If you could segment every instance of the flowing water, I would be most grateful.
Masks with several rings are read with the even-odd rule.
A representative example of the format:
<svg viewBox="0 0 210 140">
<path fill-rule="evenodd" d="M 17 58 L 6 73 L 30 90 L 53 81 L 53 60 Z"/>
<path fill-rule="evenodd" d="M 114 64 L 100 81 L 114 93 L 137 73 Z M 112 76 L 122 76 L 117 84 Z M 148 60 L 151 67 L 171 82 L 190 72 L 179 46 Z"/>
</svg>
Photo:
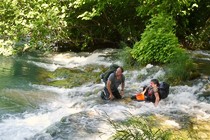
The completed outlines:
<svg viewBox="0 0 210 140">
<path fill-rule="evenodd" d="M 149 65 L 141 69 L 131 70 L 125 70 L 124 73 L 126 77 L 125 98 L 117 101 L 102 101 L 99 96 L 100 91 L 104 85 L 103 83 L 88 82 L 77 87 L 68 88 L 44 85 L 39 77 L 44 77 L 43 75 L 48 72 L 53 72 L 59 68 L 66 68 L 71 69 L 76 68 L 84 71 L 87 65 L 97 65 L 107 67 L 114 62 L 121 65 L 121 61 L 116 61 L 110 56 L 117 50 L 104 50 L 91 53 L 80 53 L 76 54 L 72 53 L 56 54 L 46 57 L 30 56 L 30 55 L 19 57 L 0 57 L 0 140 L 28 140 L 33 139 L 41 140 L 60 139 L 58 140 L 67 139 L 71 140 L 80 139 L 94 140 L 103 139 L 108 139 L 114 131 L 107 121 L 108 118 L 112 120 L 124 120 L 130 115 L 145 115 L 152 114 L 159 117 L 163 116 L 167 117 L 164 124 L 178 129 L 184 126 L 187 122 L 187 118 L 193 118 L 197 120 L 206 121 L 210 120 L 210 90 L 209 74 L 210 60 L 210 52 L 203 51 L 192 52 L 196 62 L 201 66 L 200 70 L 202 74 L 202 78 L 197 79 L 186 85 L 171 86 L 169 97 L 161 101 L 157 107 L 150 103 L 131 101 L 129 97 L 140 91 L 143 86 L 149 84 L 151 78 L 156 78 L 163 77 L 165 73 L 161 67 Z M 144 80 L 139 81 L 138 76 L 144 77 Z M 55 80 L 61 80 L 61 77 L 56 77 Z M 209 139 L 209 134 L 204 137 Z M 95 73 L 101 70 L 95 69 Z"/>
</svg>

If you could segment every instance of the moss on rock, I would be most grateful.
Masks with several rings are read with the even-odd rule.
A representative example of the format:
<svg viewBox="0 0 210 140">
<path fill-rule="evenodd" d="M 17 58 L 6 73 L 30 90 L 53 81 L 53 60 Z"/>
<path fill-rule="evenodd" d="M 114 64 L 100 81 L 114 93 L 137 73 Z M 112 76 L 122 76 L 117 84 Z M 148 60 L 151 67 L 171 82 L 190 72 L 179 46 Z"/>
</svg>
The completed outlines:
<svg viewBox="0 0 210 140">
<path fill-rule="evenodd" d="M 88 65 L 84 67 L 86 68 L 81 67 L 77 68 L 59 68 L 57 69 L 53 72 L 45 72 L 40 75 L 38 75 L 39 83 L 41 82 L 44 85 L 54 86 L 57 87 L 70 88 L 80 86 L 84 84 L 91 83 L 100 83 L 100 74 L 104 71 L 104 67 L 103 66 L 95 65 Z"/>
</svg>

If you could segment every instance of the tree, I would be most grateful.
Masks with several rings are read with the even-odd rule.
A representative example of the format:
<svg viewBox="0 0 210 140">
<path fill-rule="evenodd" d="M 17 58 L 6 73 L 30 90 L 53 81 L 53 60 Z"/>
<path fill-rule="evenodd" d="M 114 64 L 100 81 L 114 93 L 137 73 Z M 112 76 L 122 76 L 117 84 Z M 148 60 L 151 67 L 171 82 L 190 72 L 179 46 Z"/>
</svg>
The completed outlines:
<svg viewBox="0 0 210 140">
<path fill-rule="evenodd" d="M 0 49 L 10 46 L 14 52 L 24 51 L 29 48 L 32 49 L 41 49 L 45 50 L 57 40 L 61 38 L 65 37 L 65 33 L 63 29 L 66 27 L 66 23 L 64 19 L 65 17 L 66 6 L 62 6 L 60 2 L 56 0 L 38 0 L 40 1 L 34 0 L 29 1 L 27 0 L 3 0 L 0 6 L 2 10 L 0 10 L 1 19 L 0 24 L 1 27 L 0 32 L 1 33 L 0 38 Z"/>
</svg>

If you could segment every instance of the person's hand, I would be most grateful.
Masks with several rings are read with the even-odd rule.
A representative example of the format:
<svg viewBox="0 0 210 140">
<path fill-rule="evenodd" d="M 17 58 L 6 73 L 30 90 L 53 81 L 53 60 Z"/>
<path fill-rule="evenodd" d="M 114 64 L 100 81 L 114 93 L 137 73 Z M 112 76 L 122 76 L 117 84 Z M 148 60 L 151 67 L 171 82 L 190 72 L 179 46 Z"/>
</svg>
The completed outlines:
<svg viewBox="0 0 210 140">
<path fill-rule="evenodd" d="M 121 90 L 120 94 L 123 98 L 124 94 L 124 92 L 125 91 Z"/>
<path fill-rule="evenodd" d="M 110 101 L 111 100 L 115 98 L 114 97 L 111 93 L 109 96 Z"/>
</svg>

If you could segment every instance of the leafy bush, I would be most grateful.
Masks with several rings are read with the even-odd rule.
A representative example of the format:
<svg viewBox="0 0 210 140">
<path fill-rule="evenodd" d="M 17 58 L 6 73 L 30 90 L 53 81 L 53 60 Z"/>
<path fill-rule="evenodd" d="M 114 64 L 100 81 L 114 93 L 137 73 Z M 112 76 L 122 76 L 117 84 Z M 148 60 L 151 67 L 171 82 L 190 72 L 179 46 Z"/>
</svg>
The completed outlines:
<svg viewBox="0 0 210 140">
<path fill-rule="evenodd" d="M 113 140 L 150 140 L 168 140 L 172 136 L 170 131 L 168 130 L 164 131 L 160 129 L 154 129 L 154 126 L 152 126 L 151 121 L 150 119 L 150 124 L 146 119 L 138 117 L 133 117 L 128 120 L 120 123 L 115 123 L 111 121 L 110 122 L 113 126 L 116 131 L 116 132 L 112 137 Z"/>
<path fill-rule="evenodd" d="M 120 44 L 122 48 L 122 50 L 118 52 L 117 57 L 118 55 L 118 59 L 123 63 L 124 68 L 128 69 L 131 68 L 136 67 L 134 66 L 139 66 L 140 64 L 132 57 L 131 52 L 133 50 L 124 43 L 122 41 Z"/>
<path fill-rule="evenodd" d="M 191 120 L 190 124 L 187 127 L 180 129 L 169 127 L 160 124 L 164 121 L 166 120 L 158 120 L 160 119 L 155 117 L 149 116 L 132 116 L 127 120 L 119 122 L 113 122 L 112 120 L 108 119 L 110 123 L 113 127 L 115 131 L 115 133 L 109 138 L 112 140 L 184 140 L 188 139 L 193 140 L 197 140 L 201 138 L 202 137 L 197 134 L 199 134 L 197 130 L 192 129 L 193 126 L 197 126 L 196 123 L 192 122 Z"/>
<path fill-rule="evenodd" d="M 131 53 L 133 57 L 134 58 L 139 62 L 142 64 L 146 64 L 150 63 L 154 64 L 159 63 L 166 63 L 171 61 L 169 60 L 173 57 L 175 50 L 179 45 L 178 40 L 174 33 L 173 28 L 175 26 L 175 22 L 172 18 L 172 17 L 165 14 L 158 14 L 157 16 L 153 16 L 150 21 L 151 22 L 146 28 L 143 34 L 142 35 L 141 41 L 140 41 L 135 44 L 133 49 Z"/>
<path fill-rule="evenodd" d="M 197 74 L 196 66 L 193 62 L 193 61 L 190 57 L 185 50 L 179 48 L 179 49 L 176 50 L 176 54 L 174 56 L 170 61 L 170 62 L 167 66 L 167 72 L 166 77 L 169 82 L 175 84 L 179 84 L 180 82 L 195 78 L 195 76 L 199 76 L 198 72 Z"/>
</svg>

